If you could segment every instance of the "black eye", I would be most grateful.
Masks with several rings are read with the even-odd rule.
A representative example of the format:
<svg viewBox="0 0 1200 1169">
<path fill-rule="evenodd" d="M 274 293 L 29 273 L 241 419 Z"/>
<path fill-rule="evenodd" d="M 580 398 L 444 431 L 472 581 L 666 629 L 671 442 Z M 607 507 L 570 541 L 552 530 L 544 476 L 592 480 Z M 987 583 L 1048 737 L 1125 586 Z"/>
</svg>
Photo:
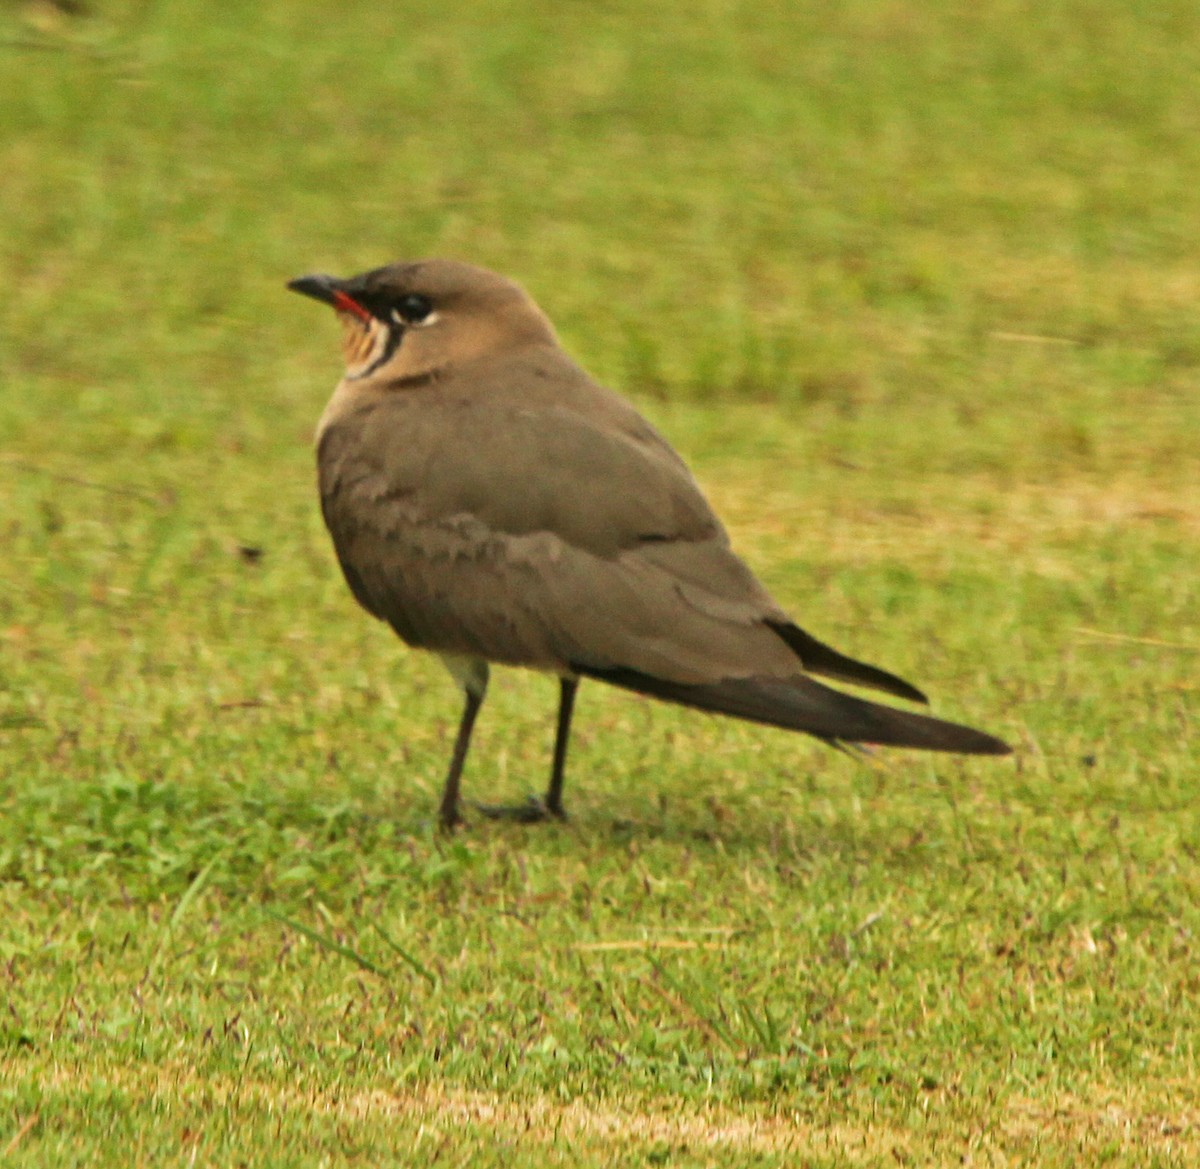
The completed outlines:
<svg viewBox="0 0 1200 1169">
<path fill-rule="evenodd" d="M 400 298 L 396 306 L 396 313 L 407 323 L 419 323 L 426 319 L 432 312 L 432 305 L 428 298 L 420 294 L 410 293 Z"/>
</svg>

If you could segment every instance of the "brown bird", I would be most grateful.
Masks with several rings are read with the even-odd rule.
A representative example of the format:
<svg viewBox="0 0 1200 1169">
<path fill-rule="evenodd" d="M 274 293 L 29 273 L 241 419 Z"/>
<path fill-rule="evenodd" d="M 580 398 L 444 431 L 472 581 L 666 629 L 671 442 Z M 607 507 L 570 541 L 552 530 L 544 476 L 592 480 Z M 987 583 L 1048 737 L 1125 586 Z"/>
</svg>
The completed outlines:
<svg viewBox="0 0 1200 1169">
<path fill-rule="evenodd" d="M 813 673 L 924 703 L 925 695 L 899 677 L 841 654 L 796 626 L 732 550 L 727 535 L 680 456 L 630 404 L 593 380 L 565 354 L 547 317 L 517 283 L 461 262 L 433 260 L 387 266 L 347 279 L 308 274 L 287 287 L 334 306 L 341 323 L 346 370 L 319 422 L 316 441 L 322 511 L 346 579 L 359 603 L 411 646 L 438 652 L 466 695 L 439 812 L 444 826 L 457 824 L 460 776 L 492 663 L 534 668 L 558 675 L 561 691 L 550 785 L 544 800 L 507 813 L 527 819 L 564 815 L 562 792 L 572 707 L 580 678 L 592 678 L 694 708 L 808 733 L 832 744 L 879 744 L 978 754 L 1007 754 L 1006 744 L 978 730 L 849 696 L 811 679 Z"/>
</svg>

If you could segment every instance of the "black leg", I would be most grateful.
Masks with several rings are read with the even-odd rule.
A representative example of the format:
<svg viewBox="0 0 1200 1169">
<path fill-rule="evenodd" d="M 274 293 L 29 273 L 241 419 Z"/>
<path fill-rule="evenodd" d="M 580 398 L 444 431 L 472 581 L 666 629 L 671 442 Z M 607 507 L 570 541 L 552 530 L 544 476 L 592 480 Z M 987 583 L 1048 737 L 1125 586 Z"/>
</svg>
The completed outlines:
<svg viewBox="0 0 1200 1169">
<path fill-rule="evenodd" d="M 559 818 L 565 818 L 566 814 L 562 803 L 562 794 L 565 766 L 574 701 L 578 685 L 578 679 L 563 677 L 560 681 L 560 702 L 550 784 L 545 799 L 545 808 L 549 814 Z"/>
<path fill-rule="evenodd" d="M 467 754 L 473 725 L 483 701 L 483 693 L 477 694 L 471 689 L 465 689 L 465 704 L 443 793 L 439 816 L 442 827 L 447 830 L 453 829 L 461 820 L 458 810 L 460 779 Z"/>
</svg>

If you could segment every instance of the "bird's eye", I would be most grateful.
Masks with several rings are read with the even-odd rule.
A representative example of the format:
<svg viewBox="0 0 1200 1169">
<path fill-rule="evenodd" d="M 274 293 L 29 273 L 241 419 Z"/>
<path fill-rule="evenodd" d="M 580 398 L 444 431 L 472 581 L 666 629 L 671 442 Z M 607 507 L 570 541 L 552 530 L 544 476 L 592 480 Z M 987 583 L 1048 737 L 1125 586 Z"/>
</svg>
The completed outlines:
<svg viewBox="0 0 1200 1169">
<path fill-rule="evenodd" d="M 410 293 L 399 299 L 394 313 L 406 323 L 413 324 L 418 324 L 427 319 L 432 312 L 432 305 L 428 298 L 420 294 Z"/>
</svg>

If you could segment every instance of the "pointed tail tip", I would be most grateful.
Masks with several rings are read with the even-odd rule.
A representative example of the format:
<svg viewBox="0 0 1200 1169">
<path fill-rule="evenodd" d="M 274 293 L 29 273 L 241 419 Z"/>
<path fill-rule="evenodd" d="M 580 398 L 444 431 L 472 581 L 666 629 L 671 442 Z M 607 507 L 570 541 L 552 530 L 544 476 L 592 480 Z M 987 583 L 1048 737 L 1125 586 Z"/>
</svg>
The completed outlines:
<svg viewBox="0 0 1200 1169">
<path fill-rule="evenodd" d="M 1013 748 L 1001 739 L 973 728 L 963 728 L 971 732 L 964 742 L 950 749 L 970 754 L 999 756 L 1005 756 L 1013 754 Z"/>
<path fill-rule="evenodd" d="M 1014 747 L 1001 740 L 992 738 L 987 748 L 980 753 L 998 756 L 1008 756 L 1014 754 Z"/>
<path fill-rule="evenodd" d="M 837 736 L 845 741 L 856 741 L 877 746 L 907 748 L 959 754 L 986 756 L 1005 756 L 1013 754 L 1013 748 L 1001 739 L 972 727 L 925 715 L 915 714 L 893 708 L 870 704 L 873 708 L 870 712 L 871 721 L 876 725 L 867 727 L 857 737 L 852 733 Z"/>
<path fill-rule="evenodd" d="M 998 738 L 973 728 L 925 716 L 913 715 L 903 719 L 888 720 L 876 731 L 868 731 L 856 741 L 877 746 L 919 749 L 958 754 L 999 757 L 1013 754 L 1013 747 Z M 899 716 L 908 713 L 896 711 Z"/>
</svg>

